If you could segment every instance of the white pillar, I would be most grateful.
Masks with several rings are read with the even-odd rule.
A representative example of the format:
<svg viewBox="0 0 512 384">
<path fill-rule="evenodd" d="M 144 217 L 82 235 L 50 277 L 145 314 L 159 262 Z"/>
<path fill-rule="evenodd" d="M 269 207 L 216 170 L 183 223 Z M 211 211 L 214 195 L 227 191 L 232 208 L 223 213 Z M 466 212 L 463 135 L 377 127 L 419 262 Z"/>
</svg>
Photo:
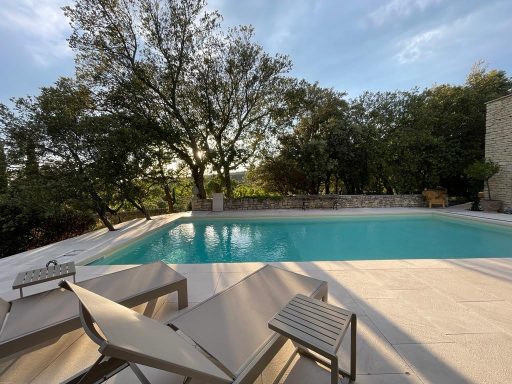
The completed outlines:
<svg viewBox="0 0 512 384">
<path fill-rule="evenodd" d="M 213 193 L 212 207 L 212 211 L 216 212 L 220 212 L 223 211 L 223 202 L 224 198 L 223 197 L 223 193 Z"/>
</svg>

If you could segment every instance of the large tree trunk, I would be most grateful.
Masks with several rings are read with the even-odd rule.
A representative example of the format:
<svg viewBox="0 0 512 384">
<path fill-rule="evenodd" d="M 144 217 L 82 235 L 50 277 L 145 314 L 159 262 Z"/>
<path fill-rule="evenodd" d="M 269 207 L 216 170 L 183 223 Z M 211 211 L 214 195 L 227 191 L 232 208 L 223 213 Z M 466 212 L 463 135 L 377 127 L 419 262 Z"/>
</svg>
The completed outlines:
<svg viewBox="0 0 512 384">
<path fill-rule="evenodd" d="M 163 187 L 165 195 L 165 199 L 168 205 L 168 209 L 169 213 L 173 213 L 174 211 L 174 202 L 172 194 L 170 189 L 168 185 L 166 183 Z"/>
<path fill-rule="evenodd" d="M 108 219 L 106 216 L 105 212 L 101 212 L 97 211 L 98 215 L 105 226 L 106 227 L 107 227 L 109 231 L 114 231 L 116 230 L 112 224 Z"/>
<path fill-rule="evenodd" d="M 159 171 L 161 183 L 161 185 L 164 191 L 165 199 L 168 205 L 168 209 L 169 213 L 173 213 L 174 211 L 174 199 L 168 184 L 167 179 L 161 159 L 162 156 L 161 153 L 160 151 L 157 159 L 158 161 Z"/>
<path fill-rule="evenodd" d="M 142 202 L 139 203 L 135 201 L 135 200 L 131 198 L 127 198 L 128 202 L 129 202 L 138 210 L 143 214 L 146 220 L 151 220 L 151 217 L 149 213 Z"/>
<path fill-rule="evenodd" d="M 110 231 L 114 231 L 116 230 L 113 225 L 109 220 L 106 215 L 107 212 L 106 205 L 103 200 L 96 192 L 91 186 L 89 189 L 89 193 L 93 201 L 94 201 L 95 209 L 100 219 L 103 223 L 109 230 Z"/>
<path fill-rule="evenodd" d="M 207 198 L 206 197 L 206 193 L 204 183 L 204 167 L 203 167 L 193 166 L 195 167 L 191 167 L 192 176 L 194 181 L 195 186 L 198 188 L 198 192 L 197 197 L 203 199 Z"/>
<path fill-rule="evenodd" d="M 233 194 L 231 178 L 230 177 L 230 173 L 228 168 L 224 168 L 223 178 L 224 180 L 224 185 L 226 189 L 226 197 L 231 198 Z"/>
<path fill-rule="evenodd" d="M 330 194 L 330 180 L 331 176 L 330 174 L 326 177 L 325 182 L 325 193 L 326 195 Z"/>
</svg>

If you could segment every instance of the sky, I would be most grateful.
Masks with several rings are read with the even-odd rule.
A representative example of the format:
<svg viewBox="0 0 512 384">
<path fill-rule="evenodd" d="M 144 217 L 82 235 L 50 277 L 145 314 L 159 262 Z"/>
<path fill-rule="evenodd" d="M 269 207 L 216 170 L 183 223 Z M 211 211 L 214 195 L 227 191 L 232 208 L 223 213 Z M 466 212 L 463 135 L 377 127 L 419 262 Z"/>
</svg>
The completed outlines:
<svg viewBox="0 0 512 384">
<path fill-rule="evenodd" d="M 223 27 L 250 24 L 255 27 L 255 38 L 268 52 L 288 54 L 294 63 L 291 75 L 345 92 L 350 97 L 356 97 L 364 91 L 407 89 L 417 86 L 421 88 L 442 83 L 461 84 L 472 66 L 477 60 L 485 60 L 491 68 L 503 69 L 512 77 L 512 51 L 510 41 L 512 34 L 512 0 L 233 0 L 209 0 L 208 9 L 218 9 L 224 18 Z M 50 85 L 61 76 L 71 76 L 74 72 L 74 56 L 66 41 L 71 31 L 60 7 L 70 2 L 63 0 L 0 0 L 0 103 L 8 103 L 9 98 L 37 94 L 39 87 Z"/>
</svg>

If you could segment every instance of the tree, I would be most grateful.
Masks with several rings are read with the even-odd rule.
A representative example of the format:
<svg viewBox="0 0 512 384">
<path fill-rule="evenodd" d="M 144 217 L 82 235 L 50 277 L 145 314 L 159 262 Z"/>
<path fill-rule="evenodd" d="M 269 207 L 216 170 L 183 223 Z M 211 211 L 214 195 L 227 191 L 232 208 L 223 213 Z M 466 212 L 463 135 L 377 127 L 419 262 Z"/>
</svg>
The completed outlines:
<svg viewBox="0 0 512 384">
<path fill-rule="evenodd" d="M 163 2 L 155 0 L 118 1 L 110 0 L 77 0 L 73 7 L 64 7 L 65 14 L 69 17 L 73 31 L 69 44 L 77 52 L 78 74 L 100 92 L 106 89 L 114 89 L 127 84 L 137 84 L 137 89 L 143 89 L 145 101 L 151 104 L 152 109 L 146 109 L 167 146 L 189 167 L 200 197 L 205 197 L 204 172 L 210 163 L 222 174 L 229 194 L 231 190 L 229 171 L 245 163 L 267 129 L 271 108 L 276 99 L 271 97 L 280 91 L 279 75 L 289 69 L 289 61 L 283 56 L 270 57 L 257 45 L 251 42 L 252 28 L 234 29 L 225 36 L 219 29 L 220 15 L 216 12 L 205 12 L 205 0 L 170 0 Z"/>
<path fill-rule="evenodd" d="M 437 175 L 434 171 L 437 155 L 437 144 L 433 136 L 431 127 L 421 122 L 419 111 L 424 99 L 423 94 L 414 89 L 408 92 L 380 92 L 374 93 L 366 92 L 358 98 L 352 102 L 349 121 L 357 139 L 362 164 L 366 163 L 366 173 L 358 177 L 363 187 L 355 192 L 360 193 L 364 191 L 368 193 L 408 193 L 421 191 L 423 184 L 436 183 Z"/>
<path fill-rule="evenodd" d="M 302 156 L 303 170 L 314 178 L 310 190 L 314 193 L 319 193 L 321 184 L 325 186 L 325 193 L 330 193 L 330 181 L 333 174 L 338 178 L 342 172 L 340 158 L 344 149 L 343 146 L 349 146 L 348 141 L 337 139 L 341 138 L 339 134 L 346 126 L 346 116 L 348 109 L 348 104 L 343 100 L 344 94 L 339 92 L 302 81 L 299 85 L 298 99 L 297 116 L 297 122 L 294 128 L 294 134 L 300 138 L 304 152 Z M 296 108 L 292 106 L 292 110 Z"/>
<path fill-rule="evenodd" d="M 137 126 L 140 121 L 129 118 L 119 114 L 106 114 L 96 117 L 104 122 L 100 124 L 106 132 L 104 139 L 97 142 L 97 158 L 95 166 L 98 175 L 112 185 L 116 189 L 120 199 L 125 200 L 144 215 L 148 221 L 151 217 L 145 203 L 149 198 L 152 184 L 148 176 L 148 170 L 153 161 L 148 150 L 151 142 Z"/>
<path fill-rule="evenodd" d="M 9 163 L 9 182 L 4 184 L 4 188 L 0 194 L 0 258 L 77 235 L 92 228 L 96 222 L 89 211 L 79 204 L 74 204 L 74 192 L 69 183 L 70 177 L 63 169 L 44 159 L 38 139 L 37 126 L 32 118 L 32 109 L 23 109 L 19 115 L 5 107 L 0 110 L 0 129 L 5 136 L 0 153 L 1 170 L 7 170 L 2 166 Z M 27 100 L 16 100 L 14 106 L 20 108 L 32 106 Z M 7 150 L 5 157 L 3 149 L 4 142 Z M 29 139 L 29 146 L 26 139 Z"/>
<path fill-rule="evenodd" d="M 228 34 L 211 37 L 210 43 L 205 45 L 202 59 L 197 62 L 196 70 L 198 74 L 197 95 L 192 101 L 204 123 L 209 140 L 209 159 L 225 188 L 228 197 L 232 196 L 232 188 L 230 172 L 246 164 L 260 148 L 267 138 L 276 133 L 280 127 L 275 115 L 285 107 L 283 95 L 291 83 L 281 76 L 291 68 L 291 63 L 286 57 L 278 55 L 274 58 L 264 52 L 262 47 L 252 42 L 253 30 L 250 26 L 230 29 Z"/>
<path fill-rule="evenodd" d="M 2 141 L 0 141 L 0 195 L 4 194 L 7 192 L 8 188 L 8 182 L 7 165 L 7 161 L 4 149 L 4 145 Z"/>
<path fill-rule="evenodd" d="M 10 164 L 14 165 L 18 170 L 22 170 L 24 177 L 38 176 L 39 172 L 39 159 L 41 156 L 40 148 L 38 148 L 38 143 L 40 139 L 39 130 L 37 123 L 34 118 L 34 105 L 35 101 L 32 97 L 25 98 L 12 99 L 14 106 L 12 109 L 0 103 L 0 130 L 5 136 L 4 144 L 8 151 L 7 155 L 10 160 Z"/>
<path fill-rule="evenodd" d="M 52 87 L 44 87 L 32 106 L 34 113 L 34 119 L 38 124 L 41 139 L 40 144 L 43 152 L 63 170 L 67 172 L 74 186 L 97 214 L 106 227 L 111 231 L 116 230 L 106 215 L 115 213 L 122 205 L 122 201 L 116 196 L 112 181 L 101 172 L 102 168 L 101 149 L 106 141 L 110 128 L 110 120 L 94 114 L 94 102 L 88 89 L 76 84 L 72 79 L 62 78 Z M 119 204 L 117 208 L 111 208 L 115 203 Z"/>
<path fill-rule="evenodd" d="M 445 84 L 431 87 L 423 92 L 425 99 L 419 115 L 419 120 L 423 125 L 432 127 L 432 132 L 442 147 L 438 164 L 440 184 L 448 188 L 452 195 L 467 195 L 471 188 L 470 183 L 465 174 L 465 169 L 475 162 L 484 157 L 485 147 L 485 130 L 486 102 L 508 94 L 512 88 L 512 79 L 508 77 L 504 71 L 494 70 L 488 70 L 485 62 L 477 62 L 472 68 L 464 84 L 460 86 Z"/>
<path fill-rule="evenodd" d="M 295 162 L 281 153 L 276 155 L 264 157 L 258 166 L 251 170 L 250 181 L 254 184 L 271 193 L 275 192 L 281 195 L 286 195 L 290 193 L 304 193 L 308 182 L 304 173 Z"/>
<path fill-rule="evenodd" d="M 466 169 L 465 174 L 466 172 L 467 176 L 475 180 L 483 181 L 486 184 L 488 193 L 488 199 L 492 201 L 489 181 L 491 177 L 492 177 L 500 171 L 500 165 L 489 159 L 483 161 L 481 160 L 474 163 Z"/>
<path fill-rule="evenodd" d="M 445 186 L 454 196 L 469 196 L 471 189 L 471 184 L 464 171 L 470 165 L 484 156 L 485 128 L 485 102 L 504 95 L 512 88 L 512 82 L 503 71 L 492 70 L 488 71 L 482 63 L 477 63 L 469 74 L 464 85 L 456 86 L 445 84 L 433 86 L 422 91 L 415 89 L 408 91 L 365 93 L 352 102 L 350 122 L 357 126 L 363 137 L 363 145 L 366 149 L 368 169 L 368 190 L 378 193 L 411 193 L 418 192 L 427 187 Z"/>
<path fill-rule="evenodd" d="M 296 85 L 287 101 L 289 113 L 293 112 L 292 125 L 290 131 L 279 136 L 279 146 L 277 155 L 267 157 L 261 165 L 260 170 L 255 172 L 273 181 L 266 187 L 273 191 L 285 191 L 285 193 L 298 193 L 319 194 L 323 184 L 325 193 L 330 193 L 331 176 L 335 175 L 336 181 L 340 175 L 350 167 L 342 168 L 341 159 L 353 149 L 350 133 L 344 138 L 341 132 L 347 129 L 347 119 L 348 105 L 343 99 L 344 94 L 302 81 Z M 350 170 L 358 165 L 352 164 Z"/>
<path fill-rule="evenodd" d="M 180 177 L 185 177 L 182 173 L 184 168 L 182 164 L 178 164 L 175 162 L 175 158 L 172 153 L 157 145 L 150 147 L 150 155 L 153 160 L 153 163 L 148 177 L 161 187 L 164 193 L 164 199 L 167 204 L 169 214 L 175 211 L 176 196 L 175 193 L 175 187 Z M 172 169 L 171 163 L 177 166 Z"/>
</svg>

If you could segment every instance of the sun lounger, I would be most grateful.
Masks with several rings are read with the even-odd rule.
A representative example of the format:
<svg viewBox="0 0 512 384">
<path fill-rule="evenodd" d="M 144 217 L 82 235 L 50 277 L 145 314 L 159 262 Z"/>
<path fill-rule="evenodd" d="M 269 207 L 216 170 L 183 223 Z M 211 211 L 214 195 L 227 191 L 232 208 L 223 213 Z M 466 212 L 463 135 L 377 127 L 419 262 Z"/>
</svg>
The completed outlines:
<svg viewBox="0 0 512 384">
<path fill-rule="evenodd" d="M 231 287 L 172 319 L 167 326 L 137 313 L 69 282 L 62 282 L 62 286 L 74 292 L 79 299 L 82 325 L 91 339 L 99 345 L 100 357 L 92 367 L 70 379 L 65 383 L 90 382 L 100 382 L 109 378 L 129 365 L 142 383 L 148 382 L 137 364 L 175 373 L 190 379 L 204 380 L 209 383 L 253 383 L 287 340 L 268 328 L 268 321 L 296 294 L 327 300 L 327 283 L 322 281 L 267 265 Z"/>
<path fill-rule="evenodd" d="M 79 308 L 76 296 L 65 290 L 59 288 L 7 302 L 0 299 L 0 321 L 2 325 L 0 333 L 0 358 L 6 357 L 22 350 L 50 340 L 80 327 Z M 162 262 L 157 262 L 120 271 L 80 282 L 78 285 L 128 307 L 133 307 L 151 301 L 178 290 L 179 307 L 183 308 L 187 306 L 187 283 L 184 277 Z"/>
</svg>

